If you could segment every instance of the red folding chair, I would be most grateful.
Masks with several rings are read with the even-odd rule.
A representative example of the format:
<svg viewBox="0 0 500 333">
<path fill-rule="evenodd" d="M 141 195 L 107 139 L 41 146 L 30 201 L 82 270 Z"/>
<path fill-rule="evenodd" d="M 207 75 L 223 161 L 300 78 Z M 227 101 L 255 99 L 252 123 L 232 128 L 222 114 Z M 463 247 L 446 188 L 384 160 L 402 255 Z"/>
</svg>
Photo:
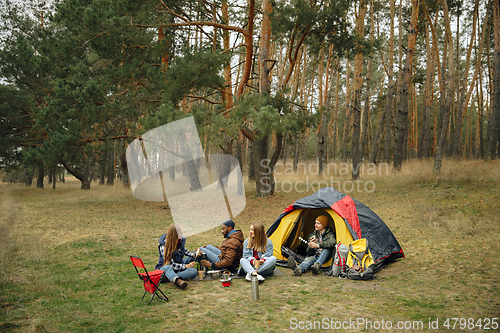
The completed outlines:
<svg viewBox="0 0 500 333">
<path fill-rule="evenodd" d="M 159 289 L 160 280 L 162 275 L 165 271 L 158 269 L 152 272 L 147 271 L 143 262 L 142 259 L 136 256 L 129 256 L 139 277 L 143 283 L 145 291 L 141 299 L 141 302 L 146 303 L 143 301 L 145 296 L 148 292 L 152 294 L 151 298 L 147 304 L 149 305 L 153 300 L 155 295 L 159 298 L 165 301 L 169 300 L 167 296 Z M 138 268 L 143 269 L 145 272 L 139 272 Z"/>
</svg>

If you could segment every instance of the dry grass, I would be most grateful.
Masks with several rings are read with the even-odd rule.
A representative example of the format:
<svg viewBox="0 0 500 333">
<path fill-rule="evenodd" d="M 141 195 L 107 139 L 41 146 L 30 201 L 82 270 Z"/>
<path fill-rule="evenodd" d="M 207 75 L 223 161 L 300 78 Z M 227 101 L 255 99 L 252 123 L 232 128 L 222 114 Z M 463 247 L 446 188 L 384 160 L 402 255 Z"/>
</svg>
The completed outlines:
<svg viewBox="0 0 500 333">
<path fill-rule="evenodd" d="M 350 195 L 371 207 L 390 227 L 405 251 L 406 258 L 382 269 L 374 281 L 358 282 L 308 274 L 295 278 L 288 269 L 280 268 L 286 276 L 269 278 L 260 287 L 260 302 L 251 302 L 250 283 L 237 279 L 230 288 L 224 288 L 216 281 L 191 282 L 186 290 L 180 291 L 170 283 L 163 286 L 171 300 L 167 303 L 156 301 L 148 307 L 138 302 L 143 291 L 127 256 L 133 254 L 141 256 L 150 269 L 157 261 L 157 239 L 172 221 L 168 207 L 163 203 L 138 201 L 122 186 L 94 186 L 88 191 L 80 191 L 78 181 L 59 184 L 56 190 L 0 184 L 1 213 L 0 218 L 0 292 L 1 298 L 0 331 L 27 332 L 108 331 L 131 332 L 139 331 L 264 332 L 293 331 L 293 323 L 328 320 L 350 321 L 362 317 L 372 321 L 391 320 L 394 326 L 399 321 L 423 322 L 427 332 L 429 319 L 439 319 L 441 326 L 447 317 L 468 318 L 491 318 L 500 316 L 499 266 L 500 238 L 498 219 L 500 215 L 500 162 L 460 162 L 446 160 L 438 179 L 432 176 L 432 161 L 415 161 L 405 164 L 401 173 L 393 172 L 390 166 L 380 172 L 368 172 L 371 166 L 366 165 L 360 181 L 370 184 L 369 191 L 353 189 Z M 247 206 L 235 220 L 246 236 L 251 222 L 262 221 L 268 227 L 287 205 L 317 189 L 320 180 L 337 181 L 343 186 L 350 181 L 350 173 L 338 170 L 318 178 L 314 173 L 285 173 L 285 169 L 278 170 L 277 180 L 280 191 L 270 198 L 256 198 L 253 184 L 247 184 Z M 216 228 L 188 238 L 188 247 L 192 248 L 209 243 L 218 244 L 223 240 Z M 295 186 L 292 191 L 285 191 L 284 184 Z"/>
</svg>

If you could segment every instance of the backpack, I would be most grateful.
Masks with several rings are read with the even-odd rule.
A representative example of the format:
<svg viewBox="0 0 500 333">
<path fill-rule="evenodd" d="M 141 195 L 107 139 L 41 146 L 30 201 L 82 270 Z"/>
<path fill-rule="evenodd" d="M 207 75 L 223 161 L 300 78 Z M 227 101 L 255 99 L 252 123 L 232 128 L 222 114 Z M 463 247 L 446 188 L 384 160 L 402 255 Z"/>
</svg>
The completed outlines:
<svg viewBox="0 0 500 333">
<path fill-rule="evenodd" d="M 335 253 L 333 261 L 330 270 L 325 273 L 325 275 L 332 276 L 340 276 L 345 272 L 346 258 L 347 260 L 348 250 L 348 246 L 343 244 L 339 242 L 339 243 L 336 244 L 335 249 Z"/>
<path fill-rule="evenodd" d="M 349 244 L 349 251 L 346 262 L 346 266 L 345 271 L 341 276 L 349 279 L 358 280 L 369 280 L 374 278 L 374 261 L 370 251 L 368 247 L 368 239 L 359 239 L 354 241 Z"/>
</svg>

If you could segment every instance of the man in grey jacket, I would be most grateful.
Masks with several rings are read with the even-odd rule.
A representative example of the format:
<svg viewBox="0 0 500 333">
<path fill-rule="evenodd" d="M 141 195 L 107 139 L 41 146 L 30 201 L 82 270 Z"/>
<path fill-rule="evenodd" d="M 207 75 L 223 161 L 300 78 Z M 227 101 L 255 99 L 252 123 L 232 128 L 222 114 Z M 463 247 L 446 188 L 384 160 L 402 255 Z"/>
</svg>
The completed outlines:
<svg viewBox="0 0 500 333">
<path fill-rule="evenodd" d="M 336 244 L 336 234 L 328 225 L 328 217 L 324 215 L 316 217 L 315 224 L 315 230 L 308 236 L 309 243 L 306 252 L 307 256 L 299 266 L 291 255 L 288 259 L 288 267 L 292 268 L 295 275 L 300 276 L 309 269 L 315 274 L 318 274 L 322 265 L 326 262 L 331 259 L 334 253 L 334 249 Z"/>
</svg>

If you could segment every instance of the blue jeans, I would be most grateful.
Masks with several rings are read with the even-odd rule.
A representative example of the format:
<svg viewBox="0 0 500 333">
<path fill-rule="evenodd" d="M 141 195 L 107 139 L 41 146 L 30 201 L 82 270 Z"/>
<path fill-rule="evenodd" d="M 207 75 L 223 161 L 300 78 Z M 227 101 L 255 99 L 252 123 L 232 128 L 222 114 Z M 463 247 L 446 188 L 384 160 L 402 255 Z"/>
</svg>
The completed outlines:
<svg viewBox="0 0 500 333">
<path fill-rule="evenodd" d="M 316 263 L 319 263 L 320 265 L 321 266 L 331 258 L 333 253 L 333 249 L 325 248 L 324 248 L 319 255 L 309 256 L 307 256 L 304 260 L 299 266 L 300 270 L 301 269 L 302 273 L 306 272 L 310 267 L 311 266 Z"/>
<path fill-rule="evenodd" d="M 213 264 L 220 261 L 219 255 L 221 254 L 221 250 L 211 245 L 207 245 L 206 247 L 201 247 L 200 250 L 201 251 L 207 254 L 207 258 L 210 263 Z"/>
<path fill-rule="evenodd" d="M 272 274 L 275 268 L 277 259 L 275 256 L 270 256 L 272 257 L 266 258 L 265 262 L 261 265 L 257 271 L 258 273 L 259 274 L 263 276 L 267 276 Z M 240 260 L 240 264 L 245 273 L 251 273 L 256 270 L 254 266 L 249 262 L 251 261 L 245 258 L 241 258 Z"/>
<path fill-rule="evenodd" d="M 187 268 L 183 271 L 175 272 L 171 265 L 165 265 L 160 268 L 160 269 L 164 271 L 164 275 L 167 277 L 169 281 L 174 282 L 177 277 L 178 277 L 184 280 L 192 279 L 196 277 L 198 273 L 196 269 L 194 268 Z M 190 257 L 184 257 L 182 260 L 183 263 L 186 264 L 190 263 L 194 258 Z"/>
</svg>

